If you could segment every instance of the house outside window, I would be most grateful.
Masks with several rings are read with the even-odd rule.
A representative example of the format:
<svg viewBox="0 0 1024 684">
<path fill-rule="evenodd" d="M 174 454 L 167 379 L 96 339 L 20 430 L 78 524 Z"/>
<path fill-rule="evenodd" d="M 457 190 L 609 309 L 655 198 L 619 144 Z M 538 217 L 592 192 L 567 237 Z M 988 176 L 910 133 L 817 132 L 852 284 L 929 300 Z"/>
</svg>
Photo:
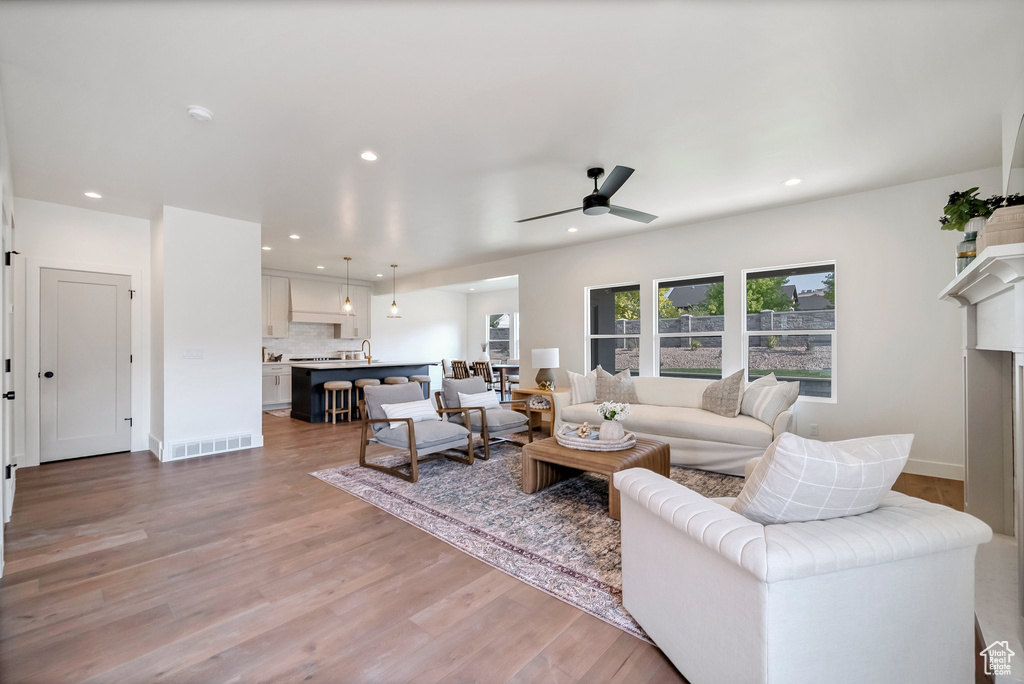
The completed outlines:
<svg viewBox="0 0 1024 684">
<path fill-rule="evenodd" d="M 518 316 L 514 313 L 496 313 L 487 315 L 486 320 L 487 329 L 486 334 L 488 355 L 492 363 L 506 363 L 511 359 L 518 359 Z"/>
<path fill-rule="evenodd" d="M 780 381 L 800 381 L 800 396 L 835 400 L 835 344 L 836 338 L 835 263 L 820 263 L 745 272 L 744 348 L 749 381 L 773 372 Z"/>
<path fill-rule="evenodd" d="M 717 379 L 722 377 L 722 352 L 725 321 L 724 275 L 717 274 L 660 281 L 656 283 L 658 308 L 656 338 L 658 357 L 658 372 L 660 376 Z"/>
<path fill-rule="evenodd" d="M 605 370 L 614 374 L 628 369 L 631 375 L 639 375 L 640 336 L 642 320 L 640 305 L 640 284 L 591 287 L 587 291 L 587 309 L 588 315 L 586 340 L 589 368 L 593 369 L 600 365 Z"/>
</svg>

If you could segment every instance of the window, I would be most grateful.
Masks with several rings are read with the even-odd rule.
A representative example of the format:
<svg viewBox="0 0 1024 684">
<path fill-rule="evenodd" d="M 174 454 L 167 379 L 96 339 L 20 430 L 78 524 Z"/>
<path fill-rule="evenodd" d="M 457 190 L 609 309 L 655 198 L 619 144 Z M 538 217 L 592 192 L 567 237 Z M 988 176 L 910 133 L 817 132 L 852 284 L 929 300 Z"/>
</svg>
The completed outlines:
<svg viewBox="0 0 1024 684">
<path fill-rule="evenodd" d="M 714 275 L 658 282 L 658 327 L 656 333 L 660 376 L 717 379 L 722 376 L 722 344 L 725 327 L 724 308 L 724 276 Z"/>
<path fill-rule="evenodd" d="M 588 288 L 588 324 L 587 345 L 591 370 L 599 365 L 607 371 L 615 373 L 628 369 L 631 375 L 639 375 L 639 346 L 641 327 L 640 292 L 640 284 Z"/>
<path fill-rule="evenodd" d="M 830 263 L 746 272 L 746 310 L 744 332 L 748 377 L 751 381 L 772 372 L 782 381 L 800 381 L 800 396 L 835 398 L 833 374 L 836 324 L 835 293 L 835 264 Z"/>
<path fill-rule="evenodd" d="M 494 363 L 506 363 L 511 359 L 518 359 L 518 316 L 514 313 L 487 314 L 486 322 L 487 326 L 486 336 L 490 361 Z"/>
</svg>

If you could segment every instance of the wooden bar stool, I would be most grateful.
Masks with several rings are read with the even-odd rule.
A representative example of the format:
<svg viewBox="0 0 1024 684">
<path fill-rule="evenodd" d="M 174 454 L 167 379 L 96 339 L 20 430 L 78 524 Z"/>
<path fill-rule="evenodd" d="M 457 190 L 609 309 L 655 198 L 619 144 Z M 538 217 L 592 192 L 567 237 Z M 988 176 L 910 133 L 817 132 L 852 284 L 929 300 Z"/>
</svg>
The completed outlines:
<svg viewBox="0 0 1024 684">
<path fill-rule="evenodd" d="M 352 393 L 353 384 L 349 381 L 329 381 L 324 383 L 325 395 L 325 423 L 329 418 L 333 425 L 337 423 L 337 414 L 344 414 L 347 421 L 351 421 Z M 339 392 L 343 393 L 344 401 L 344 408 L 339 408 Z"/>
<path fill-rule="evenodd" d="M 425 396 L 429 399 L 430 375 L 413 375 L 409 376 L 409 380 L 419 384 L 422 391 L 425 386 Z"/>
<path fill-rule="evenodd" d="M 409 382 L 409 378 L 402 376 L 389 376 L 384 379 L 384 384 L 391 385 L 404 384 Z"/>
<path fill-rule="evenodd" d="M 354 384 L 355 390 L 355 401 L 356 399 L 355 409 L 358 413 L 358 405 L 359 401 L 365 399 L 364 388 L 370 386 L 377 386 L 381 384 L 380 379 L 364 378 L 355 380 Z"/>
</svg>

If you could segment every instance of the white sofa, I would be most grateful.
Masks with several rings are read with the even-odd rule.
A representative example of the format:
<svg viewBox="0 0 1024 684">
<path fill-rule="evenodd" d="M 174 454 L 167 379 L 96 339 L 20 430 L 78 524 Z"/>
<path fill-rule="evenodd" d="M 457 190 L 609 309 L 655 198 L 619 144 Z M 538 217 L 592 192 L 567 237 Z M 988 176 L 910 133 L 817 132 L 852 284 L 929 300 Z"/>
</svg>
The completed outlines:
<svg viewBox="0 0 1024 684">
<path fill-rule="evenodd" d="M 847 518 L 763 526 L 730 510 L 731 499 L 711 500 L 643 468 L 617 472 L 614 482 L 621 495 L 623 601 L 626 608 L 691 684 L 738 682 L 749 684 L 863 684 L 869 682 L 957 684 L 974 681 L 974 562 L 977 546 L 991 539 L 991 528 L 968 514 L 892 492 L 875 511 Z"/>
<path fill-rule="evenodd" d="M 631 413 L 623 422 L 624 428 L 640 435 L 669 443 L 672 463 L 733 475 L 743 475 L 745 464 L 753 458 L 761 456 L 772 441 L 784 432 L 795 431 L 796 418 L 791 410 L 783 411 L 771 426 L 749 416 L 725 417 L 701 409 L 703 391 L 713 381 L 687 378 L 635 377 L 633 381 L 638 401 L 631 404 Z M 563 423 L 581 424 L 586 421 L 593 425 L 600 422 L 595 403 L 571 404 L 570 393 L 555 393 L 555 430 L 559 429 Z"/>
</svg>

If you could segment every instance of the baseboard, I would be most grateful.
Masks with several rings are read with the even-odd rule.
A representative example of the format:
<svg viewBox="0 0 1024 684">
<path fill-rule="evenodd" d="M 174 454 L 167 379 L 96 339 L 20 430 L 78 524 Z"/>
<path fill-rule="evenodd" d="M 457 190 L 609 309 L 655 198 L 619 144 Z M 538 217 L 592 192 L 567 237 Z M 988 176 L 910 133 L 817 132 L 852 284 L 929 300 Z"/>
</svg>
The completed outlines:
<svg viewBox="0 0 1024 684">
<path fill-rule="evenodd" d="M 911 474 L 922 475 L 962 481 L 965 479 L 965 466 L 914 459 L 909 459 L 904 467 L 903 472 Z"/>
</svg>

